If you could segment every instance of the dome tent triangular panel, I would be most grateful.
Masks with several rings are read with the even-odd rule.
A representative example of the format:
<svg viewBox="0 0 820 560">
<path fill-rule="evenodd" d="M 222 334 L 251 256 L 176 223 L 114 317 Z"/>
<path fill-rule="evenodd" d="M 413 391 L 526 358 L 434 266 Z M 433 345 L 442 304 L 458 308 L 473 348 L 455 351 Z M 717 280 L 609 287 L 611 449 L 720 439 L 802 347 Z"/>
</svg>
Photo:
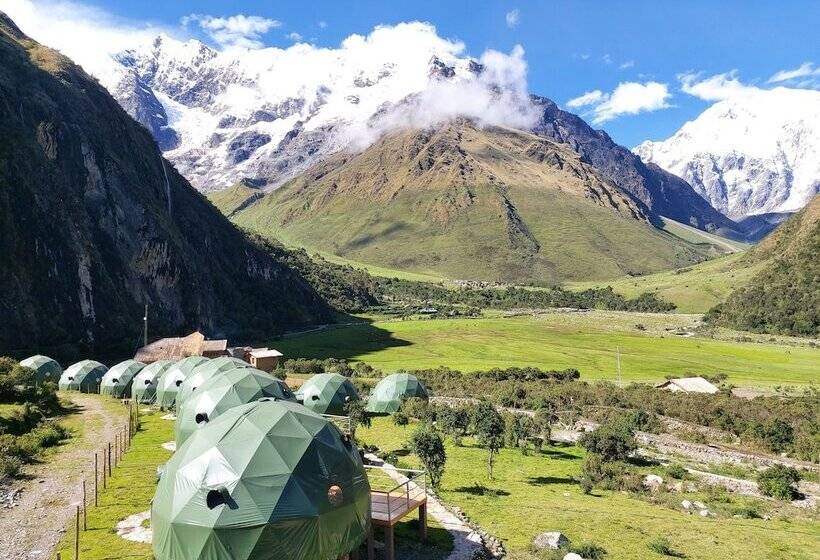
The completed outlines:
<svg viewBox="0 0 820 560">
<path fill-rule="evenodd" d="M 184 403 L 205 381 L 218 374 L 237 368 L 246 367 L 250 367 L 250 364 L 241 359 L 227 356 L 222 356 L 197 365 L 187 377 L 183 381 L 179 387 L 176 398 L 176 408 L 179 409 Z"/>
<path fill-rule="evenodd" d="M 298 390 L 296 394 L 298 399 L 309 409 L 319 414 L 343 416 L 347 414 L 347 405 L 351 402 L 360 400 L 358 393 L 351 381 L 340 374 L 334 373 L 324 373 L 311 376 Z"/>
<path fill-rule="evenodd" d="M 388 375 L 380 381 L 369 394 L 366 407 L 366 411 L 377 414 L 391 414 L 397 412 L 405 399 L 414 398 L 429 399 L 428 392 L 418 378 L 410 374 L 404 373 Z"/>
<path fill-rule="evenodd" d="M 106 372 L 102 379 L 100 387 L 100 394 L 104 395 L 108 395 L 118 399 L 126 398 L 130 396 L 134 377 L 146 366 L 144 363 L 133 360 L 126 360 L 113 366 Z"/>
<path fill-rule="evenodd" d="M 197 430 L 173 455 L 160 479 L 152 505 L 153 551 L 157 560 L 334 560 L 357 548 L 365 539 L 369 526 L 370 488 L 358 451 L 331 422 L 293 402 L 269 398 L 230 409 L 203 429 Z"/>
<path fill-rule="evenodd" d="M 58 362 L 46 356 L 40 355 L 36 355 L 25 359 L 19 363 L 23 366 L 34 370 L 34 383 L 39 384 L 49 382 L 54 383 L 58 383 L 63 372 L 62 368 Z"/>
<path fill-rule="evenodd" d="M 65 370 L 62 375 L 58 384 L 59 390 L 70 390 L 79 391 L 85 393 L 98 393 L 100 384 L 103 376 L 107 370 L 106 366 L 94 360 L 84 360 L 74 364 Z"/>
<path fill-rule="evenodd" d="M 201 356 L 190 356 L 176 362 L 163 374 L 159 381 L 156 393 L 156 402 L 162 410 L 173 408 L 175 404 L 180 385 L 192 372 L 195 368 L 209 359 Z"/>
<path fill-rule="evenodd" d="M 248 367 L 236 367 L 206 381 L 188 400 L 177 408 L 177 416 L 175 424 L 175 433 L 177 445 L 181 445 L 190 435 L 233 407 L 249 403 L 264 397 L 272 397 L 282 400 L 296 401 L 296 397 L 284 382 L 263 371 Z"/>
<path fill-rule="evenodd" d="M 155 402 L 158 383 L 164 373 L 172 366 L 174 362 L 170 360 L 159 360 L 144 367 L 133 379 L 131 397 L 137 402 L 141 404 L 152 404 Z"/>
</svg>

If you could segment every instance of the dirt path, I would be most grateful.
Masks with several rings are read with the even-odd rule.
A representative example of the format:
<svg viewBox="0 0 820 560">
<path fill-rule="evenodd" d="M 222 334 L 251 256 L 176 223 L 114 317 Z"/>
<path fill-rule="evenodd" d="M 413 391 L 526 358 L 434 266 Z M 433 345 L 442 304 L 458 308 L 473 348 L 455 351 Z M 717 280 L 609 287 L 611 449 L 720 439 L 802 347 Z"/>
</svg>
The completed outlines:
<svg viewBox="0 0 820 560">
<path fill-rule="evenodd" d="M 45 462 L 26 470 L 29 480 L 11 482 L 11 488 L 20 491 L 16 507 L 0 510 L 0 560 L 24 560 L 49 558 L 73 515 L 71 505 L 80 503 L 82 497 L 81 482 L 83 478 L 93 479 L 93 450 L 106 442 L 113 440 L 115 432 L 127 418 L 125 413 L 120 417 L 105 407 L 100 397 L 72 392 L 66 397 L 77 405 L 82 416 L 83 432 L 76 440 L 71 440 Z"/>
</svg>

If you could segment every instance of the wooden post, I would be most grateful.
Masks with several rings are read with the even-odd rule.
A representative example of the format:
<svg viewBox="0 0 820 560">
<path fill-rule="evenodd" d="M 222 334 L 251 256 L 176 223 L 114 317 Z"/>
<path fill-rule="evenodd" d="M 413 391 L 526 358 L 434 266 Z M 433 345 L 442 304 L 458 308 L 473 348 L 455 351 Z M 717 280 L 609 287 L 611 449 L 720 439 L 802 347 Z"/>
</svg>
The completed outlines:
<svg viewBox="0 0 820 560">
<path fill-rule="evenodd" d="M 82 483 L 83 517 L 83 531 L 87 531 L 87 499 L 86 484 L 86 480 L 83 480 Z"/>
<path fill-rule="evenodd" d="M 108 476 L 110 477 L 112 473 L 111 456 L 112 458 L 112 449 L 111 442 L 108 442 L 107 446 L 108 462 Z"/>
<path fill-rule="evenodd" d="M 385 537 L 384 539 L 385 559 L 388 560 L 395 560 L 395 549 L 394 528 L 391 524 L 385 527 L 384 533 Z"/>
<path fill-rule="evenodd" d="M 74 560 L 79 560 L 79 543 L 80 511 L 80 507 L 81 506 L 77 505 L 75 515 L 75 528 L 74 551 Z"/>
<path fill-rule="evenodd" d="M 94 506 L 98 508 L 98 487 L 99 483 L 98 466 L 98 456 L 95 450 L 94 457 L 94 473 L 95 477 L 94 488 Z"/>
<path fill-rule="evenodd" d="M 375 549 L 374 536 L 375 526 L 371 523 L 367 536 L 367 556 L 368 560 L 374 560 L 375 553 Z"/>
<path fill-rule="evenodd" d="M 422 542 L 425 542 L 427 538 L 427 505 L 426 501 L 421 503 L 419 507 L 419 537 Z"/>
<path fill-rule="evenodd" d="M 105 489 L 107 486 L 106 477 L 107 479 L 106 454 L 105 449 L 104 447 L 102 454 L 102 474 L 103 488 Z"/>
</svg>

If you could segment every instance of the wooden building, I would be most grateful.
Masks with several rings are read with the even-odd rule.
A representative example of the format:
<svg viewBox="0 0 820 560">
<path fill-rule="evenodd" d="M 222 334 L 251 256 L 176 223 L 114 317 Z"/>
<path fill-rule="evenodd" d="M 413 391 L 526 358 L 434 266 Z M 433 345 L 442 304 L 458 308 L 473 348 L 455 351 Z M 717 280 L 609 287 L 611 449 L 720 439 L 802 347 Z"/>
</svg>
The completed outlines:
<svg viewBox="0 0 820 560">
<path fill-rule="evenodd" d="M 250 363 L 252 367 L 263 371 L 270 372 L 278 367 L 280 359 L 284 355 L 275 349 L 263 348 L 253 349 L 247 354 L 246 360 Z"/>
</svg>

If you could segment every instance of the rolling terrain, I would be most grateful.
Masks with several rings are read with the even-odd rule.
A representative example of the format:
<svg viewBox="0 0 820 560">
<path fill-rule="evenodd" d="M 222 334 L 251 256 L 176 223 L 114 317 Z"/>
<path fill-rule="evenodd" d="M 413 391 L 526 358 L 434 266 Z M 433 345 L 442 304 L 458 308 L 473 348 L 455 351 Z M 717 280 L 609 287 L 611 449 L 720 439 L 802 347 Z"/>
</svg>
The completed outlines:
<svg viewBox="0 0 820 560">
<path fill-rule="evenodd" d="M 645 206 L 631 198 L 568 147 L 536 135 L 500 127 L 481 128 L 464 119 L 433 128 L 388 134 L 363 152 L 338 154 L 269 194 L 242 183 L 210 198 L 236 224 L 282 241 L 376 266 L 461 279 L 548 283 L 574 279 L 596 279 L 651 272 L 688 265 L 704 260 L 709 250 L 654 228 Z"/>
</svg>

